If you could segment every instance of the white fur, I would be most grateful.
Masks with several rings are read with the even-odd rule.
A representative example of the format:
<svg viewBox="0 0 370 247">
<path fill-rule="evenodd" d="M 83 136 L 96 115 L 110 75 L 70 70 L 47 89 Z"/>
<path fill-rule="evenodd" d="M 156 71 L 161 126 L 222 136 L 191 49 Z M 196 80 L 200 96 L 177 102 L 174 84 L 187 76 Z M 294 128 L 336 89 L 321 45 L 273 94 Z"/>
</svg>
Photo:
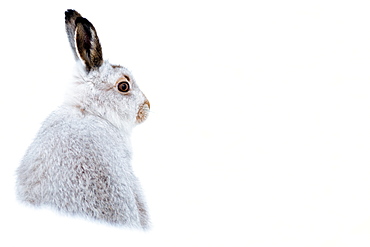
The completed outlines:
<svg viewBox="0 0 370 247">
<path fill-rule="evenodd" d="M 114 67 L 106 60 L 100 67 L 91 71 L 87 71 L 82 61 L 77 61 L 74 78 L 71 86 L 66 95 L 65 102 L 44 121 L 36 137 L 28 149 L 17 171 L 17 196 L 22 201 L 37 206 L 44 205 L 57 209 L 64 213 L 83 216 L 116 225 L 134 227 L 146 229 L 149 224 L 148 214 L 139 183 L 131 168 L 131 158 L 132 154 L 130 138 L 132 128 L 138 123 L 137 116 L 140 111 L 144 111 L 144 116 L 140 122 L 146 119 L 150 107 L 145 103 L 147 99 L 137 86 L 131 73 L 125 67 Z M 119 92 L 116 87 L 117 81 L 126 75 L 130 77 L 131 91 L 127 94 Z"/>
</svg>

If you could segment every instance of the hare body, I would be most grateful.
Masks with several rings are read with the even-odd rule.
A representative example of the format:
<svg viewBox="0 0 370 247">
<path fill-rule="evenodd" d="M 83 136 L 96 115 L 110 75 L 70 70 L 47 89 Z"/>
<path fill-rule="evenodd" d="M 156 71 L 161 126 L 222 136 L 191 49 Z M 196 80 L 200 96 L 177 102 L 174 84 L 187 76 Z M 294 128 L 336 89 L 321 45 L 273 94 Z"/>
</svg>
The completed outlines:
<svg viewBox="0 0 370 247">
<path fill-rule="evenodd" d="M 138 180 L 133 173 L 131 165 L 131 159 L 132 153 L 130 141 L 130 136 L 132 128 L 146 119 L 149 111 L 149 102 L 136 84 L 130 72 L 122 66 L 111 65 L 108 61 L 103 61 L 100 44 L 94 27 L 76 11 L 68 10 L 66 14 L 66 27 L 68 36 L 77 61 L 76 72 L 72 86 L 68 92 L 64 104 L 55 111 L 45 120 L 33 142 L 28 149 L 17 171 L 17 190 L 18 198 L 22 201 L 36 206 L 45 205 L 55 208 L 65 213 L 84 216 L 116 225 L 144 228 L 148 227 L 149 221 L 146 206 Z M 85 38 L 89 40 L 80 40 Z"/>
</svg>

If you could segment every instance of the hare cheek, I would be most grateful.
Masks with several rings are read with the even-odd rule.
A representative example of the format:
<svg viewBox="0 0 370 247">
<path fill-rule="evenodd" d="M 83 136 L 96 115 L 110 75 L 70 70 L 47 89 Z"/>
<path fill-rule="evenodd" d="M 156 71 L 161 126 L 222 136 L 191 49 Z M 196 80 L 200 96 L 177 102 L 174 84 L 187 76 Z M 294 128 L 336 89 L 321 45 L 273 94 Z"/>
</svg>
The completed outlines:
<svg viewBox="0 0 370 247">
<path fill-rule="evenodd" d="M 150 108 L 150 104 L 148 100 L 146 100 L 141 106 L 140 104 L 139 110 L 136 117 L 136 121 L 138 124 L 141 123 L 147 119 L 149 112 Z"/>
</svg>

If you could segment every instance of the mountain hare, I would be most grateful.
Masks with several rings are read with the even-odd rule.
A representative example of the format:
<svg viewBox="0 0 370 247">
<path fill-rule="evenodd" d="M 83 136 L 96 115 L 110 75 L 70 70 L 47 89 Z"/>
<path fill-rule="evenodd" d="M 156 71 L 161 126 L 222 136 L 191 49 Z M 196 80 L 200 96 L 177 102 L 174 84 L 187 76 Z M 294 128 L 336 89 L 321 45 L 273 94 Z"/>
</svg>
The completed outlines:
<svg viewBox="0 0 370 247">
<path fill-rule="evenodd" d="M 149 224 L 147 209 L 138 180 L 133 173 L 131 162 L 132 151 L 130 141 L 130 135 L 133 127 L 147 118 L 150 106 L 149 102 L 136 83 L 131 73 L 124 67 L 117 65 L 112 65 L 107 61 L 103 60 L 102 49 L 94 26 L 77 12 L 73 10 L 66 10 L 65 15 L 66 30 L 71 47 L 76 59 L 76 74 L 71 88 L 63 104 L 46 119 L 33 142 L 28 149 L 17 171 L 17 195 L 20 200 L 29 204 L 37 206 L 46 205 L 68 214 L 85 216 L 89 218 L 120 226 L 126 226 L 147 229 Z"/>
</svg>

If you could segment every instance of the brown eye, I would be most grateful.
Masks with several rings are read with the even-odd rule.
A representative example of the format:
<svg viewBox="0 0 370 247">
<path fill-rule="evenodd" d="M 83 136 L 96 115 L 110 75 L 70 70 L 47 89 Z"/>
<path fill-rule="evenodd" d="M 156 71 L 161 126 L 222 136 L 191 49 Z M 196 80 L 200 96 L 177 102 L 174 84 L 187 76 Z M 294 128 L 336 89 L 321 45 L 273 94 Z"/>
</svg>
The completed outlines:
<svg viewBox="0 0 370 247">
<path fill-rule="evenodd" d="M 119 83 L 118 82 L 117 88 L 120 92 L 124 92 L 124 93 L 129 91 L 130 90 L 130 86 L 128 82 L 124 81 Z"/>
</svg>

